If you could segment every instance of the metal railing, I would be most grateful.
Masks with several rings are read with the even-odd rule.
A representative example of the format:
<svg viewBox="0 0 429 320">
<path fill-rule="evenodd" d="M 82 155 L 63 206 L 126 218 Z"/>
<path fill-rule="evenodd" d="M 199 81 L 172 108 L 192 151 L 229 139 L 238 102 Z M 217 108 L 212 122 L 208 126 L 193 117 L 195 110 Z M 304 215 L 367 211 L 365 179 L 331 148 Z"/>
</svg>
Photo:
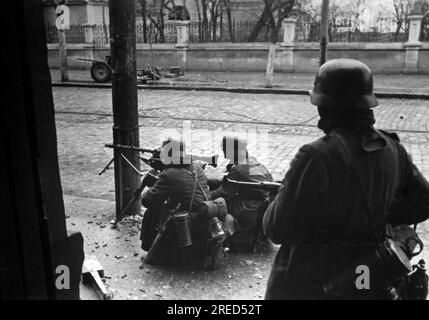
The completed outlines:
<svg viewBox="0 0 429 320">
<path fill-rule="evenodd" d="M 200 22 L 191 22 L 189 34 L 191 43 L 221 42 L 249 42 L 252 32 L 257 25 L 257 21 L 237 21 L 233 20 L 230 24 L 226 22 L 218 22 L 214 24 L 210 22 L 206 23 Z M 255 42 L 268 42 L 270 37 L 268 29 L 265 27 L 262 27 L 255 40 Z M 281 28 L 279 35 L 279 40 L 280 42 L 283 36 L 283 31 Z"/>
<path fill-rule="evenodd" d="M 401 25 L 396 24 L 393 19 L 380 19 L 377 21 L 368 25 L 366 25 L 353 23 L 352 21 L 342 21 L 334 23 L 330 23 L 329 28 L 329 42 L 406 42 L 408 39 L 408 30 L 409 24 L 405 23 Z M 296 41 L 301 42 L 318 42 L 320 37 L 320 22 L 310 22 L 298 20 L 296 27 Z"/>
<path fill-rule="evenodd" d="M 420 41 L 425 42 L 429 42 L 429 14 L 428 14 L 423 18 L 421 28 Z"/>
<path fill-rule="evenodd" d="M 177 34 L 175 26 L 173 24 L 165 23 L 163 30 L 163 34 L 153 25 L 149 25 L 146 29 L 146 43 L 177 43 Z M 109 25 L 98 24 L 92 27 L 93 39 L 94 44 L 99 45 L 108 45 L 110 41 Z M 70 29 L 66 31 L 66 42 L 74 44 L 85 43 L 85 27 L 82 25 L 70 25 Z M 47 40 L 47 43 L 58 43 L 58 32 L 55 25 L 46 25 L 45 28 Z M 145 43 L 144 29 L 143 24 L 136 24 L 136 43 Z"/>
<path fill-rule="evenodd" d="M 85 36 L 84 27 L 81 25 L 70 25 L 70 29 L 65 31 L 66 35 L 66 42 L 69 43 L 85 43 Z M 55 25 L 45 25 L 46 36 L 47 38 L 47 43 L 58 43 L 58 31 Z"/>
<path fill-rule="evenodd" d="M 329 24 L 329 42 L 407 42 L 409 23 L 398 26 L 393 19 L 380 19 L 368 26 L 355 24 L 350 21 L 342 21 Z M 257 24 L 257 21 L 234 21 L 229 25 L 226 21 L 216 23 L 190 22 L 189 29 L 189 42 L 194 43 L 223 42 L 248 42 L 251 34 Z M 136 43 L 177 43 L 177 30 L 174 24 L 166 22 L 163 28 L 157 28 L 152 24 L 148 25 L 145 30 L 143 24 L 136 24 Z M 320 31 L 320 22 L 311 22 L 298 19 L 296 25 L 295 42 L 319 42 Z M 66 43 L 85 43 L 85 27 L 81 25 L 71 25 L 69 30 L 66 30 Z M 100 24 L 93 27 L 93 43 L 97 45 L 109 45 L 109 26 Z M 47 43 L 58 43 L 58 31 L 54 25 L 45 25 Z M 420 37 L 421 41 L 429 41 L 429 15 L 423 19 Z M 255 42 L 269 42 L 269 32 L 266 27 L 262 27 L 256 38 Z M 278 42 L 281 42 L 283 37 L 283 29 L 280 30 Z"/>
</svg>

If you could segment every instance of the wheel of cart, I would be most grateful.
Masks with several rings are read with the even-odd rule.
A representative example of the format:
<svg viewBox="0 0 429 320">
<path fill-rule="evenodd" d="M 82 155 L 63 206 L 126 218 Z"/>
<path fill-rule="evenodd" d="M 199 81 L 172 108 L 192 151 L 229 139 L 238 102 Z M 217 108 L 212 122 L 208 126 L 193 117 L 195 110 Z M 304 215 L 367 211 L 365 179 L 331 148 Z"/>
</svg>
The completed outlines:
<svg viewBox="0 0 429 320">
<path fill-rule="evenodd" d="M 91 72 L 91 76 L 95 82 L 101 83 L 105 83 L 111 81 L 112 77 L 112 72 L 111 67 L 105 62 L 99 61 L 92 63 Z"/>
</svg>

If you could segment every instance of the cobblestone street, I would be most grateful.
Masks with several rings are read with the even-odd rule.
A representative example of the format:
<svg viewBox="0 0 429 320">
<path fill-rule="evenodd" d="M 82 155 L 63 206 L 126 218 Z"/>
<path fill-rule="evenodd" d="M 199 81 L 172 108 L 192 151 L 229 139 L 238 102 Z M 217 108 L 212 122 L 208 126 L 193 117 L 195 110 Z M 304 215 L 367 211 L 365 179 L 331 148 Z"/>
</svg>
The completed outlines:
<svg viewBox="0 0 429 320">
<path fill-rule="evenodd" d="M 205 92 L 159 91 L 139 90 L 140 144 L 146 147 L 157 147 L 161 139 L 172 129 L 180 133 L 185 132 L 188 127 L 192 128 L 192 152 L 208 154 L 219 151 L 220 140 L 225 131 L 232 131 L 249 136 L 250 152 L 257 157 L 273 172 L 275 179 L 280 180 L 288 168 L 289 162 L 300 146 L 321 136 L 321 131 L 316 128 L 317 120 L 317 109 L 310 104 L 308 96 L 284 95 L 261 95 Z M 111 94 L 109 89 L 69 88 L 54 88 L 54 95 L 60 147 L 60 158 L 64 177 L 76 178 L 74 165 L 78 165 L 80 172 L 85 172 L 85 188 L 75 190 L 74 183 L 65 183 L 65 190 L 76 195 L 105 198 L 111 191 L 95 187 L 98 191 L 90 191 L 90 185 L 100 185 L 94 181 L 94 176 L 104 186 L 109 185 L 113 187 L 109 174 L 99 177 L 97 174 L 110 159 L 112 154 L 111 150 L 104 148 L 104 143 L 111 143 L 112 135 Z M 419 100 L 380 99 L 380 106 L 375 109 L 378 128 L 396 131 L 422 172 L 429 178 L 429 101 Z M 218 170 L 209 174 L 221 174 L 222 167 Z M 268 133 L 268 139 L 264 138 L 264 133 Z"/>
<path fill-rule="evenodd" d="M 214 92 L 139 90 L 140 146 L 149 148 L 158 147 L 161 139 L 166 135 L 182 133 L 191 138 L 191 152 L 201 154 L 220 153 L 220 141 L 225 132 L 231 131 L 246 135 L 249 141 L 249 152 L 267 166 L 277 180 L 282 179 L 292 158 L 300 146 L 321 136 L 321 131 L 316 127 L 318 118 L 316 108 L 310 104 L 308 96 L 257 94 L 245 94 Z M 53 91 L 55 106 L 59 157 L 63 190 L 66 195 L 66 208 L 70 216 L 69 227 L 80 229 L 86 238 L 86 250 L 101 256 L 93 247 L 95 225 L 86 223 L 94 214 L 100 225 L 107 225 L 114 212 L 114 194 L 113 169 L 101 176 L 97 175 L 112 157 L 112 150 L 103 146 L 112 141 L 111 89 L 71 88 L 54 87 Z M 429 178 L 429 100 L 379 99 L 380 105 L 375 111 L 378 128 L 396 131 L 417 165 L 425 176 Z M 262 298 L 273 253 L 254 258 L 247 256 L 229 257 L 230 287 L 234 288 L 234 281 L 252 281 L 236 292 L 221 291 L 226 266 L 213 274 L 213 286 L 219 289 L 215 295 L 187 286 L 188 297 L 237 299 Z M 140 250 L 133 247 L 131 254 L 135 269 L 131 272 L 136 278 L 122 280 L 128 283 L 119 293 L 120 298 L 128 298 L 127 287 L 133 287 L 131 279 L 156 287 L 157 283 L 148 274 L 138 270 Z M 107 257 L 103 252 L 103 264 L 112 265 L 111 274 L 119 279 L 123 276 L 115 258 Z M 85 197 L 95 209 L 90 214 L 81 212 L 74 204 L 81 202 Z M 208 176 L 220 176 L 224 170 L 225 160 L 221 158 L 221 164 L 218 169 L 207 168 Z M 106 244 L 115 232 L 107 228 L 99 231 Z M 161 298 L 165 296 L 133 291 L 134 297 Z M 429 243 L 428 223 L 419 228 L 428 247 Z M 138 235 L 134 233 L 127 241 L 139 248 Z M 162 270 L 151 270 L 152 273 L 160 272 L 167 290 L 171 285 L 171 281 L 162 276 Z M 255 272 L 246 275 L 246 267 L 251 265 Z M 165 290 L 173 295 L 181 295 L 183 291 Z M 424 258 L 429 261 L 429 250 L 425 249 Z M 230 267 L 234 260 L 237 267 Z M 114 283 L 118 285 L 121 281 L 116 279 Z M 201 275 L 200 281 L 207 275 Z"/>
</svg>

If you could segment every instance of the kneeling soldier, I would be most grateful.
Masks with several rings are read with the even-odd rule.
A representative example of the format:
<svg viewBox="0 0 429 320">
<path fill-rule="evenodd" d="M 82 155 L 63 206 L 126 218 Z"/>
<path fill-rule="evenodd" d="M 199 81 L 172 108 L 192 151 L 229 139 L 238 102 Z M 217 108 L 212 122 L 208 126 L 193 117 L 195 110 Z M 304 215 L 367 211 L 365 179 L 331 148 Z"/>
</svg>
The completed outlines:
<svg viewBox="0 0 429 320">
<path fill-rule="evenodd" d="M 211 198 L 225 197 L 229 213 L 236 219 L 237 227 L 233 236 L 228 239 L 227 243 L 232 251 L 238 251 L 253 252 L 259 245 L 267 243 L 263 236 L 262 229 L 262 218 L 269 202 L 269 195 L 267 191 L 250 189 L 243 187 L 235 186 L 227 181 L 230 180 L 249 182 L 272 181 L 272 176 L 266 168 L 253 157 L 249 157 L 247 149 L 247 142 L 243 139 L 233 136 L 225 136 L 222 140 L 222 147 L 225 158 L 231 160 L 227 167 L 227 173 L 221 182 L 220 187 L 211 192 Z M 216 181 L 209 180 L 209 185 L 216 186 Z"/>
<path fill-rule="evenodd" d="M 210 218 L 201 209 L 209 199 L 209 190 L 207 184 L 207 179 L 203 169 L 197 164 L 189 163 L 185 153 L 185 146 L 183 141 L 168 138 L 162 145 L 160 154 L 161 160 L 167 166 L 159 175 L 153 186 L 142 194 L 142 205 L 148 209 L 144 215 L 141 236 L 143 250 L 148 251 L 145 262 L 149 264 L 171 264 L 176 265 L 181 264 L 194 267 L 212 267 L 208 263 L 213 261 L 220 249 L 224 238 L 224 226 L 220 221 L 214 230 Z M 216 219 L 225 221 L 226 211 Z M 209 262 L 208 255 L 212 258 Z"/>
</svg>

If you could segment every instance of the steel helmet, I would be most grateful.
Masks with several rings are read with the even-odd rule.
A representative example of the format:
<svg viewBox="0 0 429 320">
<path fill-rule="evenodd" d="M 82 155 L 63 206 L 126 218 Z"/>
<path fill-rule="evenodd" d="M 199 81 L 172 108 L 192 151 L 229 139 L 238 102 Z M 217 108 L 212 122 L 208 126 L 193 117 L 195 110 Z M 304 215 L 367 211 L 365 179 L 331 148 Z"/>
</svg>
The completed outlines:
<svg viewBox="0 0 429 320">
<path fill-rule="evenodd" d="M 247 153 L 247 141 L 244 139 L 240 137 L 231 135 L 231 136 L 227 135 L 222 138 L 222 146 L 223 152 L 226 158 L 232 160 L 234 161 L 232 162 L 237 162 L 242 163 L 246 161 Z"/>
<path fill-rule="evenodd" d="M 320 67 L 316 75 L 313 89 L 310 92 L 311 103 L 319 107 L 326 108 L 372 108 L 377 106 L 378 102 L 373 92 L 373 79 L 371 71 L 368 66 L 358 60 L 350 59 L 336 59 L 327 62 Z"/>
<path fill-rule="evenodd" d="M 169 137 L 162 142 L 162 146 L 160 150 L 160 158 L 163 164 L 167 165 L 172 164 L 183 164 L 185 160 L 186 156 L 186 147 L 185 142 L 181 139 Z"/>
</svg>

